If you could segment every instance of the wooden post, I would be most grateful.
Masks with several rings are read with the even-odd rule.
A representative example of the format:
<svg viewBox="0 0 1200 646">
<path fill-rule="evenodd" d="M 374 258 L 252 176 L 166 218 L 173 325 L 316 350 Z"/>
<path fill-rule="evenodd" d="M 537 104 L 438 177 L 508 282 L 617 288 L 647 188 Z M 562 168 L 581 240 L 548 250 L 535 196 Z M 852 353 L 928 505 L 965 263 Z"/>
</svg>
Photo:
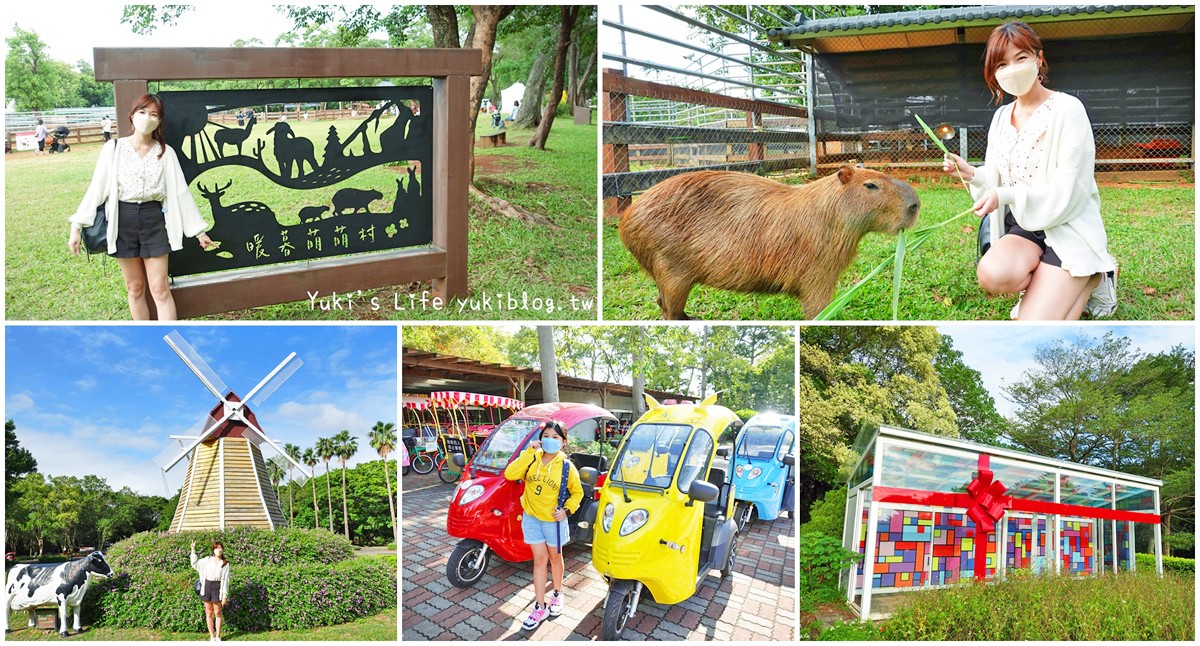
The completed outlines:
<svg viewBox="0 0 1200 646">
<path fill-rule="evenodd" d="M 627 95 L 623 93 L 605 91 L 601 97 L 602 123 L 628 121 Z M 603 174 L 629 172 L 629 146 L 625 144 L 604 144 L 602 153 L 603 157 Z M 613 198 L 606 198 L 603 202 L 603 216 L 617 216 L 632 204 L 632 196 L 620 196 Z M 607 75 L 624 76 L 620 70 L 608 69 L 603 72 Z"/>
<path fill-rule="evenodd" d="M 117 137 L 126 137 L 133 135 L 132 124 L 128 117 L 128 112 L 135 100 L 148 92 L 148 82 L 144 80 L 114 80 L 114 120 L 117 130 Z"/>
<path fill-rule="evenodd" d="M 763 117 L 761 112 L 746 112 L 746 126 L 749 130 L 757 132 L 761 131 L 763 123 Z M 748 161 L 761 161 L 765 159 L 765 144 L 759 143 L 750 143 L 748 146 Z"/>
<path fill-rule="evenodd" d="M 433 174 L 437 179 L 432 197 L 433 217 L 433 244 L 446 252 L 447 263 L 445 277 L 433 280 L 433 293 L 444 300 L 467 296 L 467 251 L 469 165 L 468 156 L 471 147 L 469 121 L 473 116 L 470 112 L 470 76 L 455 75 L 433 80 L 433 110 L 440 118 L 435 120 L 433 148 Z"/>
</svg>

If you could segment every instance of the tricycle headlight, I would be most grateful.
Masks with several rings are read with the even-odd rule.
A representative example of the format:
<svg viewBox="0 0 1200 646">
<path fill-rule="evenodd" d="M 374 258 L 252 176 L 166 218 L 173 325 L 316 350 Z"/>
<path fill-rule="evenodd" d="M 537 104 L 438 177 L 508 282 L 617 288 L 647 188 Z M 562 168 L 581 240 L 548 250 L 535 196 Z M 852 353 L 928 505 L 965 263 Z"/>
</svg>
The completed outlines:
<svg viewBox="0 0 1200 646">
<path fill-rule="evenodd" d="M 751 469 L 747 478 L 751 480 L 756 478 L 762 474 L 762 469 L 758 467 L 753 467 L 755 468 Z"/>
<path fill-rule="evenodd" d="M 608 503 L 605 508 L 602 517 L 602 528 L 606 533 L 610 532 L 615 512 L 615 508 L 612 503 Z"/>
<path fill-rule="evenodd" d="M 745 469 L 744 465 L 738 465 L 735 470 L 736 475 L 740 477 L 741 476 L 743 475 Z"/>
<path fill-rule="evenodd" d="M 459 499 L 459 505 L 466 505 L 474 501 L 483 495 L 484 491 L 483 485 L 477 484 L 468 487 L 461 495 Z"/>
<path fill-rule="evenodd" d="M 649 515 L 647 511 L 643 509 L 635 509 L 627 515 L 620 528 L 620 536 L 625 536 L 636 531 L 647 523 Z"/>
</svg>

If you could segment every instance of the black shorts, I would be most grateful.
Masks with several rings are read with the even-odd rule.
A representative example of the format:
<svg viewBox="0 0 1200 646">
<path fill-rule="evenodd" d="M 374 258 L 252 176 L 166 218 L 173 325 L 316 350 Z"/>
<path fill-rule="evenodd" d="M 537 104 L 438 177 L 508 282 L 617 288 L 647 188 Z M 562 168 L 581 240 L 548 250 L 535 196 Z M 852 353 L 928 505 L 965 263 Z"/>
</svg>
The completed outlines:
<svg viewBox="0 0 1200 646">
<path fill-rule="evenodd" d="M 116 250 L 111 256 L 119 258 L 153 258 L 168 255 L 171 250 L 165 226 L 165 218 L 160 201 L 138 203 L 119 202 Z"/>
<path fill-rule="evenodd" d="M 1046 244 L 1044 231 L 1028 231 L 1019 226 L 1010 209 L 1006 205 L 1005 210 L 1003 235 L 1015 235 L 1038 245 L 1042 252 L 1041 262 L 1058 267 L 1062 266 L 1061 260 L 1053 249 Z"/>
<path fill-rule="evenodd" d="M 221 602 L 220 594 L 221 590 L 221 581 L 204 581 L 201 597 L 202 601 L 217 603 Z"/>
</svg>

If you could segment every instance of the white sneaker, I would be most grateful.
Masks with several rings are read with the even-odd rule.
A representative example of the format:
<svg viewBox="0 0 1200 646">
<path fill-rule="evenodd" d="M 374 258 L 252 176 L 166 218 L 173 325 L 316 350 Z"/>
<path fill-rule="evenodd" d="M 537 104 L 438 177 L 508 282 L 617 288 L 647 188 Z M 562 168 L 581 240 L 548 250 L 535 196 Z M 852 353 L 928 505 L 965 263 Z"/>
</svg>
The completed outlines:
<svg viewBox="0 0 1200 646">
<path fill-rule="evenodd" d="M 550 616 L 554 617 L 561 616 L 563 609 L 563 598 L 559 591 L 554 591 L 550 596 L 549 604 L 548 604 Z"/>
<path fill-rule="evenodd" d="M 1010 320 L 1017 320 L 1019 315 L 1019 308 L 1025 291 L 1022 291 L 1019 296 L 1017 302 L 1010 311 Z"/>
<path fill-rule="evenodd" d="M 1119 266 L 1113 273 L 1111 277 L 1105 274 L 1098 285 L 1093 290 L 1085 307 L 1085 311 L 1092 319 L 1112 316 L 1116 309 L 1118 304 L 1116 293 L 1117 287 L 1117 278 L 1119 274 Z"/>
</svg>

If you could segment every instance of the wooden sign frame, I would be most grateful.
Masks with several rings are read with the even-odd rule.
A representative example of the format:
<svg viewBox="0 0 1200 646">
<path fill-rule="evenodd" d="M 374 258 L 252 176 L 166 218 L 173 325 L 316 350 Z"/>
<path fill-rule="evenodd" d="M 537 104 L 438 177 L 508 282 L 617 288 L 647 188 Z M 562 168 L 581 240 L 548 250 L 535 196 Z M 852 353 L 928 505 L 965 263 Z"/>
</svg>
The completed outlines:
<svg viewBox="0 0 1200 646">
<path fill-rule="evenodd" d="M 432 298 L 448 299 L 467 296 L 467 249 L 470 134 L 470 77 L 482 74 L 482 51 L 468 49 L 312 48 L 94 48 L 95 80 L 114 82 L 119 137 L 131 135 L 131 126 L 122 111 L 148 90 L 150 81 L 303 78 L 373 78 L 411 76 L 432 78 L 434 122 L 432 172 L 438 179 L 432 189 L 433 241 L 429 247 L 311 261 L 272 267 L 233 270 L 175 279 L 172 291 L 180 319 L 285 302 L 308 300 L 313 292 L 325 296 L 432 279 Z"/>
</svg>

